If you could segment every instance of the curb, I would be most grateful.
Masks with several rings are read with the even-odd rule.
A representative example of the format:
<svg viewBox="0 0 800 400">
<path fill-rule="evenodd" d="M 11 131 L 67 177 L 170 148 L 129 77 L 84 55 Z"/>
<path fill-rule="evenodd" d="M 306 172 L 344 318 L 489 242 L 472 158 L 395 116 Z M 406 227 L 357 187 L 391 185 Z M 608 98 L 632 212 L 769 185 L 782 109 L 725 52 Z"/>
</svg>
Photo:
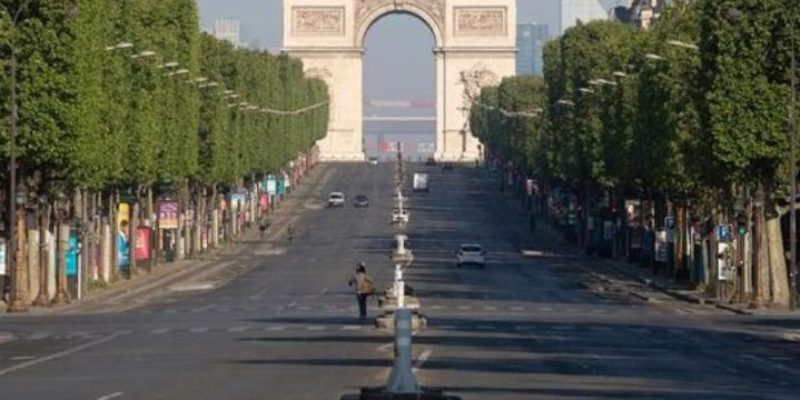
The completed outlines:
<svg viewBox="0 0 800 400">
<path fill-rule="evenodd" d="M 2 344 L 16 340 L 16 336 L 11 332 L 0 331 L 0 344 Z"/>
</svg>

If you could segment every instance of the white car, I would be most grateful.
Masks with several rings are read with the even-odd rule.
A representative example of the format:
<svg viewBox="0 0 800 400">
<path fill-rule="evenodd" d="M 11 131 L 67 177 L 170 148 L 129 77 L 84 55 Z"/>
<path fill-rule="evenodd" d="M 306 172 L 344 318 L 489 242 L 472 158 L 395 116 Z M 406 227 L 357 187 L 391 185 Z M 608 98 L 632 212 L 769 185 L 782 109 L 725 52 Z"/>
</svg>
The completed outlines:
<svg viewBox="0 0 800 400">
<path fill-rule="evenodd" d="M 339 192 L 334 192 L 329 195 L 328 202 L 328 206 L 329 208 L 336 207 L 343 207 L 345 204 L 345 196 L 343 193 Z"/>
<path fill-rule="evenodd" d="M 459 268 L 464 265 L 476 265 L 485 268 L 486 264 L 486 251 L 480 244 L 462 244 L 457 253 L 457 267 Z"/>
</svg>

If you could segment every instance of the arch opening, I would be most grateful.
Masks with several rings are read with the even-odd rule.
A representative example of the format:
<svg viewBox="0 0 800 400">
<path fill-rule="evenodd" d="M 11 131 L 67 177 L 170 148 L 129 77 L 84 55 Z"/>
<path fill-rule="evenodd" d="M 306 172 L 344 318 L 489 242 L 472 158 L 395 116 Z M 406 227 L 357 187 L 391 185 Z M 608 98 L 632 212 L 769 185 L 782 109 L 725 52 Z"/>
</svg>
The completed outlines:
<svg viewBox="0 0 800 400">
<path fill-rule="evenodd" d="M 413 159 L 432 157 L 436 152 L 437 114 L 437 85 L 436 60 L 431 50 L 435 45 L 435 37 L 430 26 L 417 16 L 406 12 L 386 13 L 373 21 L 365 35 L 363 74 L 364 103 L 363 108 L 363 133 L 364 149 L 367 156 L 389 159 L 395 156 L 398 142 L 402 142 L 404 155 Z"/>
</svg>

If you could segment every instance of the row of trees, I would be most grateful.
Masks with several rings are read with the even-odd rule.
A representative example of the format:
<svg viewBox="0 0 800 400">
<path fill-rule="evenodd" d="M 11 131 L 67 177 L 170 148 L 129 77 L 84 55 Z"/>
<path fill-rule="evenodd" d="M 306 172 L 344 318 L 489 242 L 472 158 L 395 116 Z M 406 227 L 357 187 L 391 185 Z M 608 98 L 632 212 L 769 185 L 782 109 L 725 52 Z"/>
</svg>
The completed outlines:
<svg viewBox="0 0 800 400">
<path fill-rule="evenodd" d="M 41 187 L 67 189 L 75 187 L 103 190 L 113 186 L 147 186 L 159 182 L 195 181 L 207 186 L 231 185 L 250 173 L 277 169 L 325 135 L 327 108 L 322 106 L 296 116 L 275 114 L 266 109 L 293 110 L 327 101 L 326 87 L 322 81 L 305 79 L 300 61 L 259 51 L 238 50 L 199 31 L 196 0 L 32 0 L 23 10 L 15 28 L 7 19 L 0 19 L 5 61 L 15 51 L 20 71 L 18 82 L 20 126 L 18 155 L 25 175 L 41 173 Z M 2 1 L 13 14 L 24 1 Z M 10 86 L 7 73 L 1 87 Z M 3 131 L 2 141 L 8 140 L 8 131 Z"/>
<path fill-rule="evenodd" d="M 1 0 L 3 14 L 0 20 L 0 57 L 7 72 L 13 59 L 18 66 L 19 128 L 16 143 L 20 179 L 41 202 L 41 215 L 50 215 L 54 199 L 73 216 L 87 221 L 103 209 L 113 219 L 121 195 L 133 204 L 132 227 L 152 215 L 153 200 L 160 190 L 180 199 L 184 207 L 193 203 L 198 211 L 197 220 L 207 220 L 206 212 L 216 207 L 215 194 L 241 187 L 281 168 L 308 150 L 326 134 L 328 115 L 326 83 L 304 76 L 302 63 L 285 55 L 275 56 L 263 51 L 237 49 L 200 32 L 196 0 Z M 0 76 L 5 121 L 10 121 L 10 72 Z M 9 130 L 0 132 L 0 146 L 9 149 Z M 7 198 L 8 176 L 5 170 L 2 187 Z"/>
<path fill-rule="evenodd" d="M 640 30 L 621 23 L 605 21 L 580 24 L 546 45 L 544 78 L 524 77 L 507 78 L 499 87 L 484 90 L 471 115 L 473 130 L 497 155 L 543 180 L 573 187 L 584 201 L 592 196 L 642 196 L 663 203 L 666 213 L 680 218 L 690 210 L 695 219 L 721 222 L 738 212 L 745 213 L 753 234 L 756 302 L 788 304 L 788 278 L 779 218 L 787 212 L 789 137 L 787 133 L 790 97 L 792 35 L 800 37 L 796 8 L 777 0 L 676 0 L 665 10 L 654 29 Z M 519 117 L 514 112 L 541 111 L 537 117 Z"/>
<path fill-rule="evenodd" d="M 238 50 L 199 32 L 196 0 L 49 0 L 33 0 L 20 10 L 24 1 L 2 1 L 10 13 L 21 12 L 15 26 L 8 18 L 0 19 L 5 61 L 15 52 L 19 69 L 19 132 L 17 153 L 24 176 L 37 178 L 36 190 L 69 192 L 73 187 L 100 191 L 129 186 L 139 191 L 156 183 L 196 182 L 207 187 L 236 184 L 240 179 L 254 172 L 275 171 L 324 135 L 327 121 L 326 88 L 323 82 L 304 78 L 301 63 L 284 55 L 274 56 L 265 52 Z M 314 104 L 321 106 L 300 114 L 275 114 L 269 110 L 295 110 Z M 9 76 L 5 73 L 1 87 L 9 88 Z M 8 139 L 8 130 L 2 130 L 3 145 Z"/>
</svg>

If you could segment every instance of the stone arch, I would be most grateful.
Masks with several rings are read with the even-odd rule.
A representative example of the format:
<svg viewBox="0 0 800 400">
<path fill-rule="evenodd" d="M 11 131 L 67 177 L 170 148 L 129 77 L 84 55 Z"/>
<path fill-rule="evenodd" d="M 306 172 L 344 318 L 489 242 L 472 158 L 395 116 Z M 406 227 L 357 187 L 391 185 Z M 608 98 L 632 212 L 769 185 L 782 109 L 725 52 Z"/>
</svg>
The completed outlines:
<svg viewBox="0 0 800 400">
<path fill-rule="evenodd" d="M 435 0 L 428 10 L 412 2 L 387 1 L 383 4 L 356 11 L 356 20 L 355 47 L 359 49 L 363 47 L 366 36 L 373 25 L 387 15 L 399 13 L 411 15 L 419 19 L 426 25 L 433 35 L 436 48 L 441 48 L 445 46 L 445 35 L 442 11 Z M 439 15 L 436 15 L 437 11 L 433 10 L 439 10 Z"/>
<path fill-rule="evenodd" d="M 409 14 L 421 20 L 431 31 L 435 41 L 436 79 L 436 158 L 446 160 L 471 160 L 481 157 L 481 145 L 471 133 L 468 123 L 468 109 L 481 87 L 494 83 L 506 76 L 515 75 L 516 0 L 284 0 L 284 52 L 303 60 L 309 74 L 327 81 L 333 101 L 330 105 L 331 118 L 326 137 L 318 142 L 322 160 L 364 160 L 363 113 L 363 74 L 364 40 L 370 28 L 384 16 L 395 13 Z"/>
</svg>

